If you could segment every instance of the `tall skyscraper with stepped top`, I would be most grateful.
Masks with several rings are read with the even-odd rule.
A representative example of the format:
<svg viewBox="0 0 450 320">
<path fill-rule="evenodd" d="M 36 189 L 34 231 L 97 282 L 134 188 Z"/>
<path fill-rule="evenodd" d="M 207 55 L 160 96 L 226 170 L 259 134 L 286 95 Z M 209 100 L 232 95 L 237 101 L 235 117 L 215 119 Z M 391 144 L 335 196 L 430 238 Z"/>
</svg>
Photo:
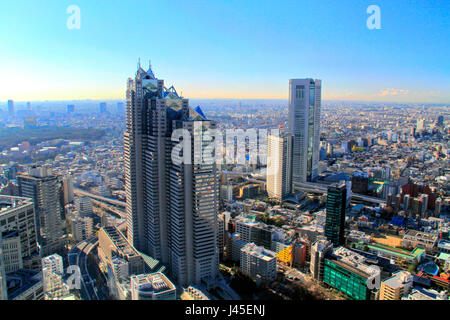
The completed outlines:
<svg viewBox="0 0 450 320">
<path fill-rule="evenodd" d="M 308 181 L 314 181 L 318 176 L 319 151 L 320 147 L 320 119 L 321 97 L 321 80 L 307 79 L 291 79 L 289 82 L 289 107 L 288 124 L 290 133 L 293 137 L 292 150 L 292 181 L 294 189 L 298 183 L 302 183 Z"/>
<path fill-rule="evenodd" d="M 179 285 L 185 286 L 194 283 L 214 283 L 217 275 L 218 267 L 218 254 L 216 233 L 218 200 L 218 176 L 215 163 L 194 162 L 194 158 L 211 144 L 202 138 L 204 132 L 215 128 L 215 123 L 207 119 L 200 108 L 190 109 L 188 100 L 179 96 L 174 87 L 166 88 L 163 80 L 157 79 L 150 67 L 146 72 L 139 64 L 135 79 L 128 79 L 126 119 L 126 130 L 124 135 L 125 171 L 127 202 L 126 208 L 128 229 L 128 238 L 135 248 L 159 260 L 169 267 L 171 277 Z M 181 153 L 175 152 L 177 158 L 191 159 L 182 163 L 173 160 L 173 151 L 180 142 L 172 140 L 172 133 L 177 129 L 184 129 L 190 138 L 191 153 L 182 148 Z"/>
</svg>

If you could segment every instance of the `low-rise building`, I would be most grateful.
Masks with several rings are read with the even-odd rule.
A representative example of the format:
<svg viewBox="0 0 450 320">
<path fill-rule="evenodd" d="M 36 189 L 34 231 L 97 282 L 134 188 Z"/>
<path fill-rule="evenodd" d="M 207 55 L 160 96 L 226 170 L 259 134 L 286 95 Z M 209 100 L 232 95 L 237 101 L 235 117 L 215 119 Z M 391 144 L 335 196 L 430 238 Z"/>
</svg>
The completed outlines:
<svg viewBox="0 0 450 320">
<path fill-rule="evenodd" d="M 435 251 L 438 241 L 438 235 L 414 230 L 411 229 L 406 231 L 403 237 L 402 244 L 404 247 L 411 248 L 421 248 L 431 252 Z"/>
<path fill-rule="evenodd" d="M 264 280 L 269 281 L 275 280 L 277 272 L 277 256 L 275 252 L 268 250 L 263 247 L 260 247 L 253 243 L 248 243 L 250 244 L 245 245 L 241 250 L 240 268 L 243 273 L 248 276 L 254 280 L 260 279 Z"/>
<path fill-rule="evenodd" d="M 176 288 L 168 278 L 162 273 L 155 273 L 151 274 L 146 274 L 136 275 L 131 277 L 131 300 L 176 300 Z"/>
<path fill-rule="evenodd" d="M 435 290 L 422 288 L 418 287 L 414 287 L 411 291 L 411 293 L 407 296 L 402 298 L 402 300 L 448 300 L 448 295 L 446 291 L 439 292 Z"/>
<path fill-rule="evenodd" d="M 408 294 L 413 284 L 413 276 L 409 272 L 405 271 L 401 271 L 396 273 L 391 277 L 382 281 L 380 291 L 379 300 L 401 300 L 402 297 Z"/>
<path fill-rule="evenodd" d="M 374 277 L 380 277 L 380 269 L 368 264 L 365 257 L 350 250 L 344 247 L 339 247 L 332 252 L 325 260 L 323 281 L 327 284 L 333 287 L 343 293 L 351 299 L 358 300 L 367 300 L 375 298 L 371 290 L 368 285 L 368 280 Z"/>
</svg>

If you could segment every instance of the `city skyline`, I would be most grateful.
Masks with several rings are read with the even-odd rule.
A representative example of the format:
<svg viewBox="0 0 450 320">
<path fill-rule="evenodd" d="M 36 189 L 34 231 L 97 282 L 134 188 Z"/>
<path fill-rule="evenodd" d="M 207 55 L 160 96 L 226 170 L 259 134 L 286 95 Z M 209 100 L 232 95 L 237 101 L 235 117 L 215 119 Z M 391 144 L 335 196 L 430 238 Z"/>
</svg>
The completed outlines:
<svg viewBox="0 0 450 320">
<path fill-rule="evenodd" d="M 121 4 L 98 6 L 83 0 L 77 2 L 81 15 L 80 30 L 68 30 L 66 20 L 71 16 L 66 11 L 70 3 L 66 1 L 44 5 L 40 2 L 17 1 L 0 4 L 1 12 L 11 13 L 0 20 L 0 33 L 4 49 L 0 54 L 0 101 L 14 100 L 21 101 L 84 99 L 124 99 L 124 79 L 140 57 L 145 65 L 150 58 L 156 66 L 155 73 L 159 78 L 173 79 L 175 87 L 183 88 L 182 95 L 192 98 L 285 99 L 288 95 L 285 79 L 304 77 L 323 79 L 324 84 L 323 100 L 334 100 L 427 103 L 449 103 L 450 70 L 447 61 L 448 43 L 445 36 L 450 27 L 443 13 L 450 4 L 441 1 L 405 3 L 378 1 L 381 18 L 381 29 L 368 30 L 366 21 L 370 15 L 366 11 L 371 2 L 365 1 L 354 4 L 349 1 L 325 4 L 302 3 L 286 1 L 278 5 L 269 3 L 209 2 L 184 3 Z M 13 32 L 7 26 L 16 24 L 14 18 L 26 22 L 15 27 Z M 217 25 L 222 18 L 230 24 Z M 144 21 L 148 24 L 145 29 L 138 27 Z M 152 32 L 147 30 L 160 30 L 161 25 L 163 32 Z M 151 45 L 160 42 L 160 46 Z"/>
<path fill-rule="evenodd" d="M 437 0 L 385 1 L 354 0 L 324 1 L 189 0 L 116 2 L 19 0 L 0 3 L 0 154 L 0 300 L 173 300 L 170 308 L 161 304 L 153 310 L 187 316 L 230 316 L 287 317 L 282 313 L 292 307 L 296 313 L 302 303 L 348 300 L 349 304 L 373 300 L 450 300 L 450 71 L 447 57 L 450 3 Z M 208 306 L 199 306 L 199 300 L 209 300 Z"/>
</svg>

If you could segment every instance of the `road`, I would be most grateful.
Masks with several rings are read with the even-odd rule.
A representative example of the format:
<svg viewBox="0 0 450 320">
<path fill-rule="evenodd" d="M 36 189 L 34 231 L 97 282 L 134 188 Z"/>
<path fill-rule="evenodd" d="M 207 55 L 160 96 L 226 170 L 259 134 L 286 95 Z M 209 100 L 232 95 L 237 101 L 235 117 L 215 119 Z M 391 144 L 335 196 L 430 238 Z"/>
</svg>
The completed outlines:
<svg viewBox="0 0 450 320">
<path fill-rule="evenodd" d="M 80 268 L 81 276 L 81 283 L 80 294 L 83 300 L 99 300 L 95 283 L 89 274 L 87 264 L 87 260 L 90 253 L 98 244 L 97 238 L 92 238 L 81 242 L 71 249 L 68 255 L 70 265 L 76 265 Z"/>
<path fill-rule="evenodd" d="M 92 203 L 104 210 L 109 211 L 119 216 L 124 219 L 126 219 L 126 215 L 125 211 L 121 210 L 114 206 L 108 204 L 104 202 L 94 199 L 92 199 Z"/>
<path fill-rule="evenodd" d="M 296 184 L 296 189 L 307 192 L 311 192 L 325 194 L 327 193 L 327 185 L 315 183 L 307 182 L 309 183 L 300 183 Z M 368 196 L 363 195 L 355 193 L 352 192 L 352 199 L 364 201 L 371 203 L 381 204 L 386 202 L 384 200 L 379 198 Z"/>
<path fill-rule="evenodd" d="M 100 201 L 105 202 L 118 206 L 122 207 L 126 207 L 126 202 L 121 201 L 105 197 L 93 194 L 83 190 L 76 188 L 74 188 L 74 194 L 77 195 L 86 196 Z"/>
</svg>

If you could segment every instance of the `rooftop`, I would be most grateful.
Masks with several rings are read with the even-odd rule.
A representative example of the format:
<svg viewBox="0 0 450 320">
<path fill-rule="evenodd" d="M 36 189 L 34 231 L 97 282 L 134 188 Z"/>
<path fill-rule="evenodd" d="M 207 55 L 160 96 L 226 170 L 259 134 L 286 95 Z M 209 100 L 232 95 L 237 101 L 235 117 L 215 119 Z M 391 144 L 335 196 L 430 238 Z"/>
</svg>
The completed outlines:
<svg viewBox="0 0 450 320">
<path fill-rule="evenodd" d="M 412 283 L 413 279 L 412 275 L 408 272 L 404 271 L 400 271 L 389 278 L 383 281 L 384 283 L 390 287 L 395 288 L 399 288 L 403 286 L 408 283 Z"/>
<path fill-rule="evenodd" d="M 14 272 L 10 273 L 6 276 L 8 291 L 8 299 L 13 300 L 18 296 L 24 292 L 28 290 L 40 282 L 42 282 L 42 271 L 27 270 L 25 269 L 21 269 Z"/>
<path fill-rule="evenodd" d="M 433 241 L 437 240 L 438 236 L 434 234 L 423 232 L 411 229 L 410 229 L 405 232 L 405 236 L 409 236 L 413 237 L 420 238 Z"/>
<path fill-rule="evenodd" d="M 131 282 L 134 286 L 138 286 L 138 290 L 141 292 L 146 292 L 156 294 L 171 290 L 175 290 L 176 288 L 168 278 L 162 273 L 158 272 L 159 273 L 145 274 L 137 275 L 131 277 Z"/>
<path fill-rule="evenodd" d="M 0 195 L 0 214 L 10 209 L 18 208 L 22 206 L 32 205 L 33 203 L 32 199 L 20 197 L 10 196 Z"/>
<path fill-rule="evenodd" d="M 123 234 L 116 228 L 111 226 L 107 226 L 109 227 L 104 227 L 103 229 L 108 236 L 112 241 L 118 250 L 125 256 L 132 257 L 134 256 L 138 256 L 139 254 L 127 240 Z"/>
<path fill-rule="evenodd" d="M 277 256 L 275 252 L 266 249 L 253 243 L 249 243 L 242 248 L 241 251 L 247 252 L 249 254 L 253 256 L 266 261 L 270 261 L 277 258 Z"/>
<path fill-rule="evenodd" d="M 371 265 L 367 264 L 367 259 L 363 256 L 344 247 L 339 247 L 333 251 L 333 256 L 337 259 L 334 261 L 341 265 L 343 264 L 351 269 L 361 276 L 366 278 L 372 275 L 373 271 Z"/>
<path fill-rule="evenodd" d="M 409 251 L 404 249 L 396 248 L 390 246 L 378 244 L 372 244 L 367 246 L 371 249 L 388 253 L 403 257 L 403 258 L 410 259 L 421 255 L 424 251 L 423 249 L 419 248 L 414 249 L 413 251 Z"/>
</svg>

